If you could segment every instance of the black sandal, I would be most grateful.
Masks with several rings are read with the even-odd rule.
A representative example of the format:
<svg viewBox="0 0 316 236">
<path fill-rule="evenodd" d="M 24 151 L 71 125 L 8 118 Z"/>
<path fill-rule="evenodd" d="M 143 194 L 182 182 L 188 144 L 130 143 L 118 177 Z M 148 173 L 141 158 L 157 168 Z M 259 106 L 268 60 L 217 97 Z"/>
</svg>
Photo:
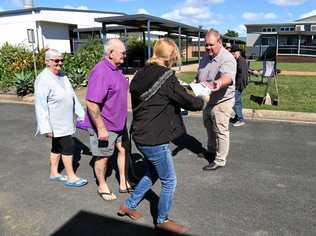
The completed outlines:
<svg viewBox="0 0 316 236">
<path fill-rule="evenodd" d="M 119 193 L 131 193 L 135 190 L 131 187 L 127 188 L 124 190 L 119 189 Z"/>
</svg>

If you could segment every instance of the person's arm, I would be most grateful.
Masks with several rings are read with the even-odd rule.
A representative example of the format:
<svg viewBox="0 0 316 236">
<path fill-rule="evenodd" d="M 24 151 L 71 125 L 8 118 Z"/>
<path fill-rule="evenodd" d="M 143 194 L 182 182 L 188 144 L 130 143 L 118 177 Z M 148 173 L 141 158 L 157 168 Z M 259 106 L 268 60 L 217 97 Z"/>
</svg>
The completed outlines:
<svg viewBox="0 0 316 236">
<path fill-rule="evenodd" d="M 228 74 L 223 74 L 219 79 L 212 81 L 205 81 L 201 83 L 211 89 L 211 91 L 217 91 L 223 88 L 227 87 L 233 83 L 233 80 L 232 75 Z"/>
<path fill-rule="evenodd" d="M 233 57 L 231 60 L 226 60 L 221 66 L 219 71 L 220 75 L 221 76 L 217 79 L 213 81 L 208 81 L 203 82 L 203 84 L 210 88 L 213 91 L 217 91 L 221 89 L 229 86 L 233 84 L 235 80 L 236 70 L 237 68 L 236 61 Z"/>
<path fill-rule="evenodd" d="M 104 123 L 103 118 L 102 118 L 100 109 L 99 104 L 95 103 L 96 102 L 89 101 L 87 100 L 86 102 L 87 110 L 89 114 L 91 119 L 97 130 L 98 138 L 100 140 L 107 140 L 109 135 L 108 132 L 108 131 Z"/>
<path fill-rule="evenodd" d="M 52 129 L 50 124 L 49 113 L 48 103 L 47 102 L 50 91 L 46 81 L 42 78 L 38 78 L 35 83 L 35 110 L 38 128 L 38 132 L 41 134 L 45 134 L 49 137 L 53 137 Z"/>
<path fill-rule="evenodd" d="M 177 104 L 181 107 L 187 110 L 193 111 L 197 111 L 202 109 L 204 104 L 203 100 L 201 98 L 192 96 L 193 95 L 188 94 L 183 86 L 181 86 L 179 82 L 175 76 L 173 76 L 170 80 L 167 86 L 168 86 L 168 91 L 167 95 L 169 98 L 171 100 Z"/>
</svg>

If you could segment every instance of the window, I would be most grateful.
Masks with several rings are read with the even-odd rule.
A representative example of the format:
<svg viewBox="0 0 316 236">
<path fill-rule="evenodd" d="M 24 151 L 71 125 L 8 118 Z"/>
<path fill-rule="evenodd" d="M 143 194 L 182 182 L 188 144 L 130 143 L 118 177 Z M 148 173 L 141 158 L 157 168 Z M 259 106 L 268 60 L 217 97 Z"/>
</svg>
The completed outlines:
<svg viewBox="0 0 316 236">
<path fill-rule="evenodd" d="M 281 46 L 292 45 L 297 46 L 298 44 L 298 38 L 299 37 L 290 35 L 288 36 L 279 36 L 279 45 Z"/>
<path fill-rule="evenodd" d="M 280 27 L 280 31 L 283 32 L 293 32 L 294 31 L 294 27 Z"/>
<path fill-rule="evenodd" d="M 264 27 L 263 29 L 262 27 L 262 32 L 276 32 L 276 28 L 274 27 Z"/>
<path fill-rule="evenodd" d="M 274 37 L 262 37 L 261 41 L 261 45 L 266 46 L 275 46 L 276 44 L 276 38 Z"/>
</svg>

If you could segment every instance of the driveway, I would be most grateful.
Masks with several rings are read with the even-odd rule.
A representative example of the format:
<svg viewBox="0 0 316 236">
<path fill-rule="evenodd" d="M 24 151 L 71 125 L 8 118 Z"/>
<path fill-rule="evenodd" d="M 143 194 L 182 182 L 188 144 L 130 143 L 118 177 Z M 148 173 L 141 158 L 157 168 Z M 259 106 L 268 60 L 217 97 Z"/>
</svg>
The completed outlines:
<svg viewBox="0 0 316 236">
<path fill-rule="evenodd" d="M 231 129 L 231 149 L 227 166 L 214 172 L 203 172 L 202 167 L 207 164 L 207 160 L 197 159 L 195 154 L 201 145 L 206 146 L 206 134 L 199 117 L 184 117 L 189 134 L 178 147 L 172 145 L 178 181 L 173 208 L 169 217 L 190 227 L 190 235 L 252 235 L 256 236 L 279 235 L 316 235 L 316 125 L 257 121 L 249 121 L 245 126 Z M 89 184 L 82 188 L 68 188 L 59 183 L 53 183 L 48 180 L 48 156 L 50 148 L 49 140 L 42 137 L 34 137 L 35 123 L 33 106 L 29 105 L 0 103 L 0 229 L 0 235 L 154 235 L 150 206 L 157 204 L 159 185 L 158 183 L 139 205 L 139 209 L 145 216 L 138 222 L 117 216 L 116 211 L 120 203 L 127 195 L 119 194 L 115 168 L 111 171 L 108 179 L 110 187 L 119 198 L 117 201 L 105 202 L 96 194 L 96 187 L 92 169 L 91 157 L 87 151 L 88 137 L 86 131 L 79 131 L 76 135 L 77 148 L 76 159 L 77 174 L 88 179 Z"/>
</svg>

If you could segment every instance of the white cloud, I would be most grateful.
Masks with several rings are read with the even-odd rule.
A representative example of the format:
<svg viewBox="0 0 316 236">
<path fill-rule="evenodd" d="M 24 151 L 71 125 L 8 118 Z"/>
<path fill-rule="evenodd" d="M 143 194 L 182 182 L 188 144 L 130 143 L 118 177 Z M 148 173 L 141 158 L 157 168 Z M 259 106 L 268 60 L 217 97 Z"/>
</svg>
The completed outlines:
<svg viewBox="0 0 316 236">
<path fill-rule="evenodd" d="M 199 5 L 213 4 L 217 4 L 222 3 L 226 0 L 186 0 L 186 4 Z"/>
<path fill-rule="evenodd" d="M 145 9 L 142 8 L 137 10 L 137 14 L 151 14 Z"/>
<path fill-rule="evenodd" d="M 291 16 L 292 18 L 293 14 L 292 12 L 288 12 L 287 14 L 290 18 Z"/>
<path fill-rule="evenodd" d="M 263 19 L 273 19 L 277 18 L 277 15 L 274 13 L 270 13 L 272 12 L 268 13 L 264 13 L 263 17 L 265 18 Z"/>
<path fill-rule="evenodd" d="M 86 6 L 82 5 L 76 7 L 71 5 L 66 5 L 62 8 L 71 9 L 86 10 L 90 9 Z"/>
<path fill-rule="evenodd" d="M 223 3 L 225 0 L 186 0 L 184 4 L 180 5 L 171 11 L 167 12 L 160 17 L 165 18 L 177 21 L 191 25 L 202 25 L 206 28 L 211 27 L 214 25 L 219 25 L 225 17 L 220 14 L 216 14 L 210 11 L 209 8 L 211 4 L 216 4 Z"/>
<path fill-rule="evenodd" d="M 250 21 L 268 20 L 272 19 L 276 19 L 277 17 L 277 15 L 276 14 L 271 12 L 267 13 L 259 12 L 260 13 L 256 12 L 244 12 L 242 16 L 245 20 Z"/>
<path fill-rule="evenodd" d="M 315 16 L 316 14 L 316 9 L 313 10 L 309 12 L 307 12 L 301 15 L 300 18 L 304 18 L 312 16 Z"/>
<path fill-rule="evenodd" d="M 289 6 L 293 5 L 291 6 L 299 5 L 303 4 L 306 0 L 269 0 L 270 3 L 281 6 Z"/>
<path fill-rule="evenodd" d="M 246 35 L 246 29 L 245 25 L 241 24 L 237 26 L 232 29 L 237 32 L 238 32 L 239 37 L 245 37 Z"/>
</svg>

